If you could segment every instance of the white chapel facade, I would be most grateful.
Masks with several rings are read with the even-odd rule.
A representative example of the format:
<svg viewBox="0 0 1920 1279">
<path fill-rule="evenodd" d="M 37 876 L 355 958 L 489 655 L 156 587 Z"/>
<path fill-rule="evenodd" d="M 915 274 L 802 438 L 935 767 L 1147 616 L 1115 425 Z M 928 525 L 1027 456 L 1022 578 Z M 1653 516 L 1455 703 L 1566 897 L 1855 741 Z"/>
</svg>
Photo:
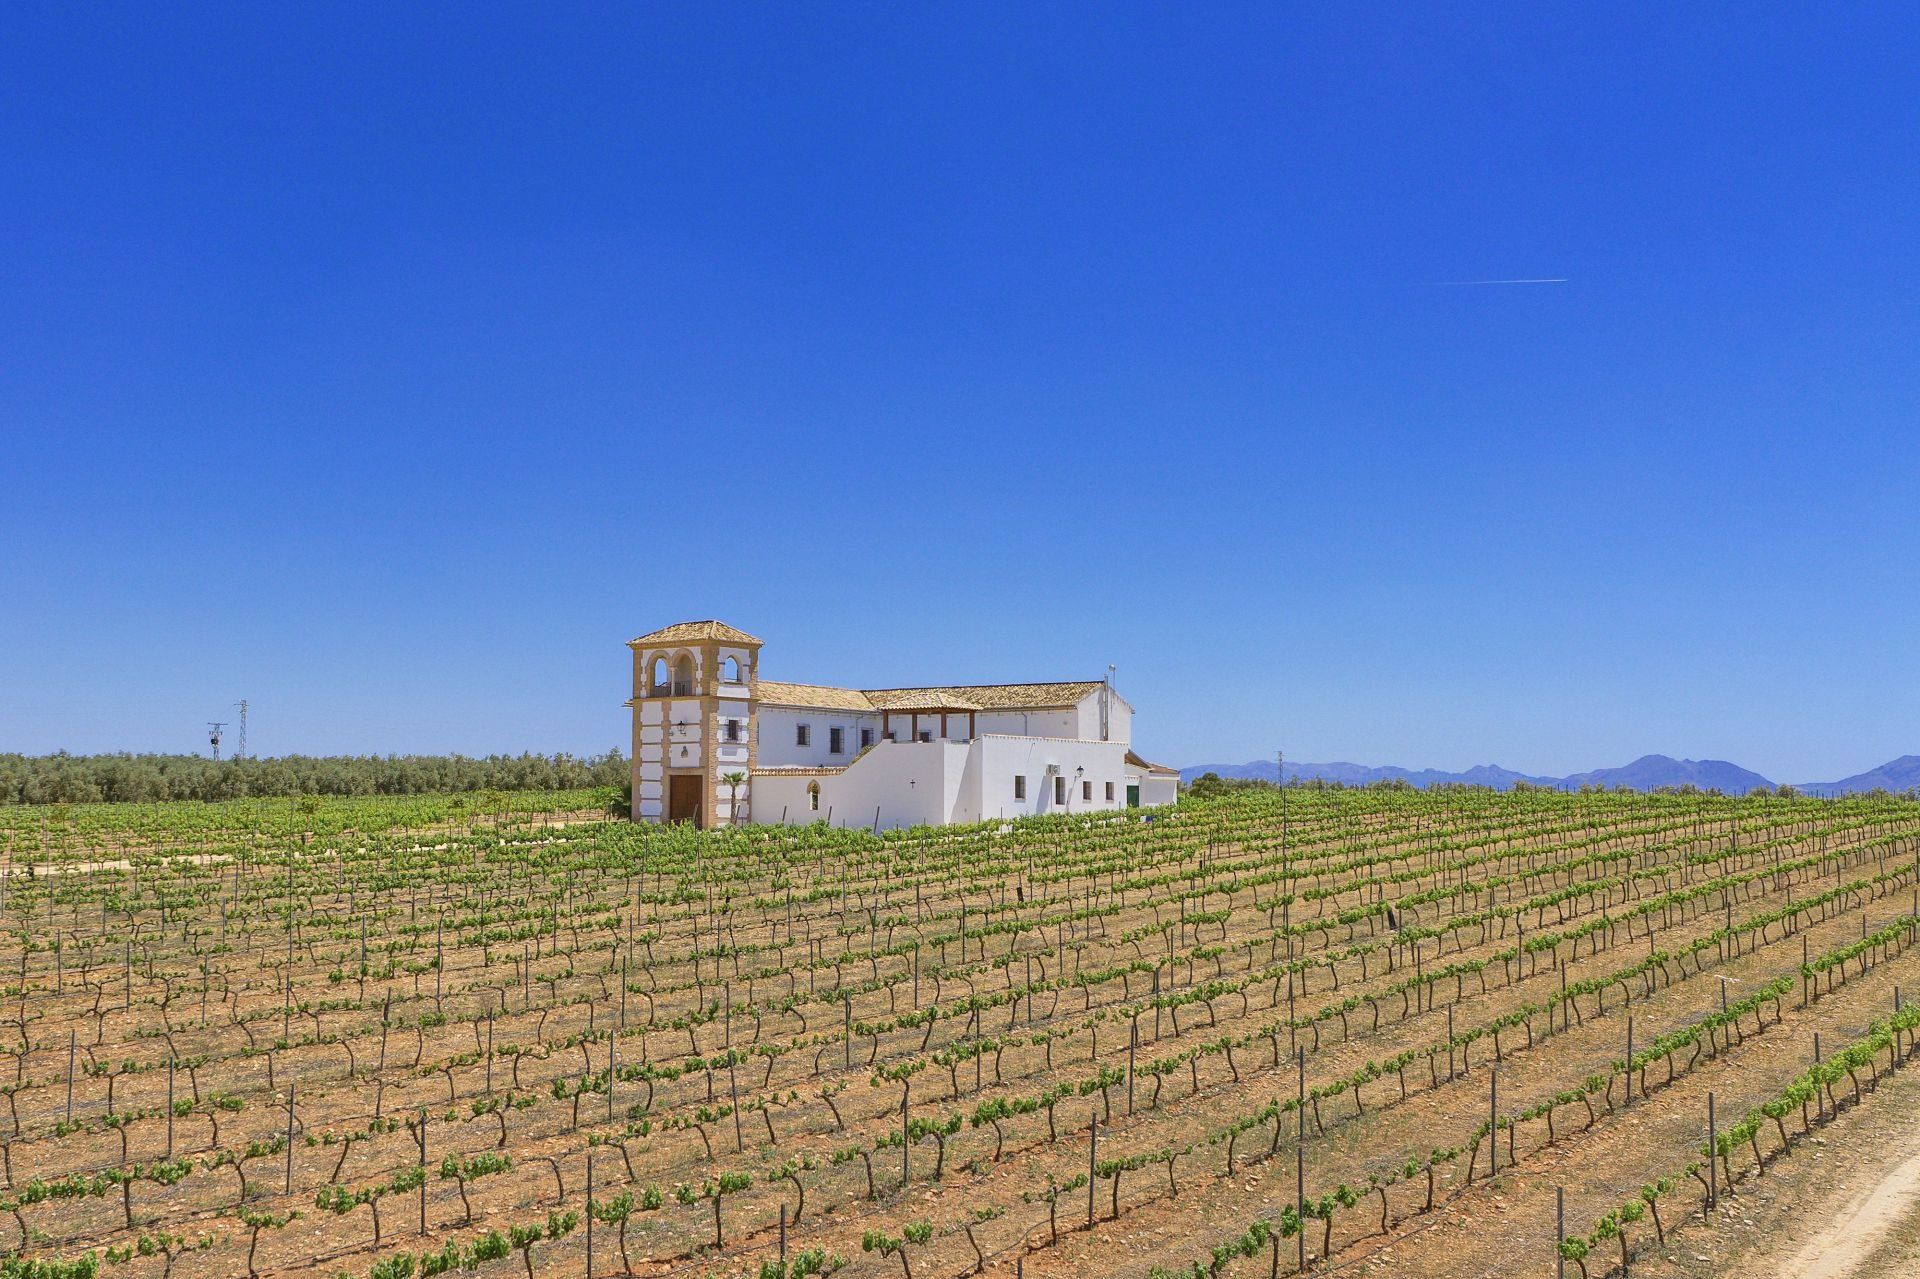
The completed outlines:
<svg viewBox="0 0 1920 1279">
<path fill-rule="evenodd" d="M 632 819 L 651 823 L 690 822 L 703 828 L 746 823 L 887 828 L 964 823 L 1045 813 L 1095 812 L 1172 803 L 1177 799 L 1178 771 L 1145 761 L 1131 749 L 1132 708 L 1106 680 L 859 690 L 761 679 L 759 639 L 724 623 L 712 620 L 672 624 L 632 639 Z"/>
</svg>

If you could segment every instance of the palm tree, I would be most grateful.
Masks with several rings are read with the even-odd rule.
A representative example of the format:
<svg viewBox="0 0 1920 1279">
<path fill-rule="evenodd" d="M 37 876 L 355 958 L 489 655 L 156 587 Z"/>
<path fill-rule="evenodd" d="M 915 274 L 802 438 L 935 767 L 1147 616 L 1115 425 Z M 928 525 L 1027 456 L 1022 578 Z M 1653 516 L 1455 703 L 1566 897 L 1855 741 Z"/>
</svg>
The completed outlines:
<svg viewBox="0 0 1920 1279">
<path fill-rule="evenodd" d="M 729 824 L 737 824 L 738 790 L 747 782 L 747 773 L 740 771 L 734 771 L 721 775 L 720 780 L 730 788 L 730 813 Z"/>
</svg>

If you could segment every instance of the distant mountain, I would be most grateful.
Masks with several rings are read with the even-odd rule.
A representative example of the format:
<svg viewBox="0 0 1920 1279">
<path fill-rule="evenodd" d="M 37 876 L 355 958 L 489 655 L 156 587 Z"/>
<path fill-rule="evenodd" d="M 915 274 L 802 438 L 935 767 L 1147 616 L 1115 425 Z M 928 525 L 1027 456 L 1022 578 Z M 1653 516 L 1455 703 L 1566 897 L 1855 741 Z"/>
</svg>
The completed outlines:
<svg viewBox="0 0 1920 1279">
<path fill-rule="evenodd" d="M 1920 787 L 1920 755 L 1905 755 L 1871 770 L 1834 782 L 1813 782 L 1799 785 L 1798 789 L 1806 793 L 1823 796 L 1850 794 L 1881 788 L 1894 793 Z"/>
<path fill-rule="evenodd" d="M 1561 777 L 1527 775 L 1495 765 L 1480 765 L 1461 772 L 1344 763 L 1286 763 L 1287 780 L 1321 780 L 1359 786 L 1382 781 L 1403 781 L 1418 788 L 1449 784 L 1483 786 L 1506 791 L 1518 782 L 1569 789 L 1591 786 L 1646 790 L 1687 785 L 1739 796 L 1757 788 L 1775 785 L 1766 777 L 1727 761 L 1678 759 L 1662 755 L 1646 755 L 1622 767 L 1598 769 Z M 1840 781 L 1807 783 L 1797 787 L 1804 793 L 1822 796 L 1844 795 L 1882 788 L 1896 793 L 1920 787 L 1920 755 L 1908 755 Z M 1204 764 L 1181 769 L 1184 782 L 1210 772 L 1224 778 L 1276 780 L 1276 762 L 1268 760 L 1236 764 Z"/>
<path fill-rule="evenodd" d="M 1319 763 L 1297 763 L 1288 761 L 1285 771 L 1288 780 L 1321 780 L 1359 786 L 1381 781 L 1402 781 L 1419 788 L 1443 784 L 1460 784 L 1482 786 L 1505 790 L 1522 780 L 1543 785 L 1557 784 L 1558 779 L 1525 775 L 1494 765 L 1479 765 L 1463 772 L 1448 772 L 1434 769 L 1410 770 L 1395 766 L 1369 766 L 1345 762 Z M 1210 771 L 1224 778 L 1276 780 L 1277 770 L 1275 761 L 1254 761 L 1244 764 L 1208 764 L 1181 769 L 1182 779 L 1188 781 Z"/>
<path fill-rule="evenodd" d="M 1678 760 L 1662 755 L 1646 755 L 1622 767 L 1600 769 L 1568 776 L 1562 781 L 1571 790 L 1586 786 L 1609 788 L 1623 786 L 1639 790 L 1692 785 L 1703 790 L 1717 790 L 1726 794 L 1741 795 L 1760 787 L 1772 788 L 1775 784 L 1760 774 L 1722 760 Z"/>
</svg>

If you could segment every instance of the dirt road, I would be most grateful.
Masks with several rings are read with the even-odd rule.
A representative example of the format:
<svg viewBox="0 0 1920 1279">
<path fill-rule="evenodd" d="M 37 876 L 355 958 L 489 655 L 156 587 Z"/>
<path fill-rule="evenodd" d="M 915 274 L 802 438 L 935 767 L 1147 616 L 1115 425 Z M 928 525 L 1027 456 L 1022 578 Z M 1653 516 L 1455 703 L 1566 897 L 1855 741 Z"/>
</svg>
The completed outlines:
<svg viewBox="0 0 1920 1279">
<path fill-rule="evenodd" d="M 1910 1257 L 1881 1257 L 1882 1252 L 1902 1251 L 1895 1236 L 1904 1233 L 1912 1235 L 1913 1218 L 1920 1207 L 1920 1152 L 1886 1171 L 1882 1179 L 1854 1195 L 1843 1209 L 1826 1219 L 1816 1235 L 1807 1241 L 1783 1268 L 1783 1273 L 1805 1279 L 1877 1279 L 1880 1275 L 1911 1274 Z M 1889 1262 L 1901 1263 L 1891 1269 Z"/>
<path fill-rule="evenodd" d="M 1667 1253 L 1634 1261 L 1635 1279 L 1705 1279 L 1736 1275 L 1784 1279 L 1907 1279 L 1920 1272 L 1920 1122 L 1920 1073 L 1909 1070 L 1884 1085 L 1882 1094 L 1788 1159 L 1774 1165 L 1765 1178 L 1745 1184 L 1737 1201 L 1724 1206 L 1711 1230 L 1703 1231 L 1697 1213 L 1679 1233 L 1670 1235 Z"/>
</svg>

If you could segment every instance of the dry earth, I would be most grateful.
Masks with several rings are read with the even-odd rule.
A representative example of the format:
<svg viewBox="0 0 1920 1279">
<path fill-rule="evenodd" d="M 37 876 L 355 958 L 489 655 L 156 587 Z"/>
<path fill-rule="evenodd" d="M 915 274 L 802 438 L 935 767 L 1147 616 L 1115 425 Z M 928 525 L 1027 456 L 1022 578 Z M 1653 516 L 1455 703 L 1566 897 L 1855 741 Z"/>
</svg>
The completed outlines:
<svg viewBox="0 0 1920 1279">
<path fill-rule="evenodd" d="M 1879 1096 L 1771 1169 L 1765 1179 L 1742 1187 L 1738 1202 L 1722 1212 L 1711 1230 L 1695 1225 L 1680 1233 L 1670 1255 L 1635 1267 L 1635 1273 L 1658 1279 L 1703 1279 L 1707 1276 L 1780 1276 L 1784 1279 L 1909 1279 L 1920 1272 L 1920 1117 L 1920 1076 L 1910 1070 L 1882 1085 Z"/>
<path fill-rule="evenodd" d="M 1777 1279 L 1909 1279 L 1920 1274 L 1920 1073 L 1909 1069 L 1884 1082 L 1869 1100 L 1771 1166 L 1764 1177 L 1743 1181 L 1708 1225 L 1695 1207 L 1683 1225 L 1669 1225 L 1667 1248 L 1634 1256 L 1630 1274 L 1647 1279 L 1720 1279 L 1731 1276 Z M 1554 1184 L 1573 1171 L 1564 1160 L 1545 1167 L 1523 1168 L 1429 1219 L 1416 1219 L 1390 1240 L 1350 1252 L 1312 1273 L 1331 1276 L 1417 1276 L 1421 1279 L 1480 1279 L 1556 1275 L 1552 1245 Z M 1630 1154 L 1636 1125 L 1631 1119 L 1617 1153 Z M 1606 1272 L 1603 1259 L 1589 1261 L 1594 1275 Z"/>
<path fill-rule="evenodd" d="M 185 1152 L 191 1176 L 24 1201 L 8 1215 L 21 1246 L 57 1258 L 164 1228 L 220 1237 L 177 1261 L 137 1252 L 113 1279 L 228 1279 L 251 1268 L 292 1279 L 405 1275 L 393 1254 L 582 1208 L 591 1167 L 599 1195 L 651 1191 L 625 1238 L 641 1274 L 740 1278 L 761 1272 L 792 1206 L 792 1240 L 846 1257 L 846 1275 L 1177 1275 L 1292 1198 L 1296 1123 L 1266 1111 L 1294 1092 L 1296 1039 L 1312 1089 L 1342 1086 L 1402 1047 L 1409 1062 L 1313 1101 L 1304 1155 L 1310 1192 L 1362 1187 L 1328 1232 L 1311 1225 L 1312 1273 L 1458 1279 L 1554 1273 L 1554 1190 L 1574 1231 L 1688 1158 L 1712 1092 L 1732 1120 L 1803 1071 L 1815 1032 L 1830 1046 L 1856 1041 L 1920 970 L 1911 917 L 1920 914 L 1920 866 L 1904 809 L 1863 825 L 1852 809 L 1761 807 L 1730 814 L 1662 801 L 1354 799 L 1388 811 L 1348 815 L 1337 796 L 1272 814 L 1253 796 L 1180 822 L 922 840 L 901 855 L 822 833 L 647 850 L 627 828 L 332 839 L 291 859 L 212 863 L 198 843 L 133 878 L 97 864 L 81 881 L 16 886 L 20 939 L 0 967 L 13 972 L 17 1122 L 6 1176 L 81 1179 Z M 1689 1181 L 1661 1202 L 1671 1246 L 1634 1259 L 1635 1275 L 1913 1274 L 1920 1172 L 1912 1123 L 1920 1070 L 1901 1069 L 1844 1112 L 1743 1180 L 1712 1223 L 1681 1225 L 1699 1200 Z M 1812 1003 L 1790 990 L 1627 1093 L 1582 1091 L 1628 1044 L 1687 1030 L 1880 926 L 1895 931 L 1832 973 Z M 1560 1096 L 1557 1122 L 1528 1118 L 1489 1181 L 1480 1149 L 1395 1181 L 1401 1160 L 1472 1141 L 1497 1077 L 1502 1115 Z M 324 1210 L 328 1190 L 374 1192 L 406 1170 L 500 1149 L 513 1163 L 475 1182 Z M 584 1230 L 484 1264 L 482 1278 L 586 1273 Z M 1086 1173 L 1096 1113 L 1102 1157 L 1142 1160 L 1063 1197 L 1055 1245 L 1042 1191 Z M 1437 932 L 1409 944 L 1379 920 L 1390 893 Z M 952 1126 L 915 1139 L 905 1186 L 897 1135 L 908 1096 L 918 1121 Z M 710 1215 L 694 1189 L 736 1170 L 753 1178 Z M 268 1145 L 292 1120 L 287 1083 L 298 1077 L 300 1134 L 290 1160 Z M 170 1123 L 168 1052 L 182 1059 L 191 1106 Z M 933 1231 L 892 1256 L 863 1246 L 918 1221 Z M 281 1215 L 249 1259 L 240 1210 Z M 993 1098 L 1029 1106 L 988 1124 L 962 1122 Z M 1229 1262 L 1219 1279 L 1269 1274 L 1265 1256 Z M 1275 868 L 1302 891 L 1289 928 Z M 429 1157 L 403 1124 L 428 1112 Z M 605 1231 L 593 1276 L 617 1272 Z M 585 1086 L 610 1073 L 618 1026 L 620 1085 Z M 1537 948 L 1513 959 L 1523 921 Z"/>
</svg>

